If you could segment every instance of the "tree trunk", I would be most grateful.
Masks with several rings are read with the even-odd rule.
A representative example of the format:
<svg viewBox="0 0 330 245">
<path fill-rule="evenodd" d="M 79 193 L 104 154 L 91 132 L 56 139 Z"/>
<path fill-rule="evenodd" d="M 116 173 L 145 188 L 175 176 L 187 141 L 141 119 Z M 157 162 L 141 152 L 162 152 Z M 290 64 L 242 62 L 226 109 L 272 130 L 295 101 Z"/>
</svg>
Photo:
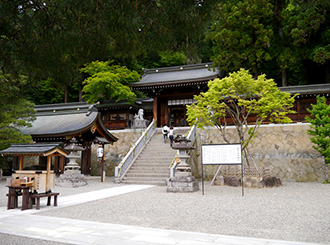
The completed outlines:
<svg viewBox="0 0 330 245">
<path fill-rule="evenodd" d="M 80 102 L 84 101 L 82 100 L 83 92 L 81 87 L 79 85 L 79 102 Z"/>
<path fill-rule="evenodd" d="M 254 75 L 253 74 L 254 79 L 257 79 L 258 77 L 258 68 L 257 64 L 253 64 L 252 67 L 252 68 Z"/>
<path fill-rule="evenodd" d="M 326 83 L 330 83 L 330 62 L 329 61 L 325 63 L 325 81 Z"/>
<path fill-rule="evenodd" d="M 282 68 L 282 87 L 286 87 L 287 85 L 287 76 L 286 69 L 284 68 Z"/>
<path fill-rule="evenodd" d="M 69 87 L 66 83 L 65 87 L 64 102 L 64 103 L 68 103 L 69 101 Z"/>
</svg>

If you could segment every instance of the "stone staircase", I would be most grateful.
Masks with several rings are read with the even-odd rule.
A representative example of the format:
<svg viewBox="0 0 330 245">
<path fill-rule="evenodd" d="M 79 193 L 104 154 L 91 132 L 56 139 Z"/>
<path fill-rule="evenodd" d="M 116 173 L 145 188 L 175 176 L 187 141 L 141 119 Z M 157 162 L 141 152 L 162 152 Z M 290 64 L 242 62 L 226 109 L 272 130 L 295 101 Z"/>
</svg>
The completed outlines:
<svg viewBox="0 0 330 245">
<path fill-rule="evenodd" d="M 156 132 L 137 158 L 132 165 L 124 177 L 123 176 L 122 182 L 126 184 L 139 184 L 162 185 L 166 185 L 166 180 L 170 178 L 170 173 L 169 166 L 176 154 L 176 150 L 173 150 L 170 146 L 169 140 L 168 138 L 166 145 L 163 140 L 163 136 L 161 132 Z M 176 134 L 184 134 L 187 132 L 188 128 L 184 130 L 175 131 Z"/>
</svg>

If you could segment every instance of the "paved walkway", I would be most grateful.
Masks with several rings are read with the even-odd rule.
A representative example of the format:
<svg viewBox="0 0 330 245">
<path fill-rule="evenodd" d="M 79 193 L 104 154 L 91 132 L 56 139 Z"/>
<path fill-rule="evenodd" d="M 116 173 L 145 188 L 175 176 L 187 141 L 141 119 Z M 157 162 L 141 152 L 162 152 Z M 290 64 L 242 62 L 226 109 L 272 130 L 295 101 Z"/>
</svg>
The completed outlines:
<svg viewBox="0 0 330 245">
<path fill-rule="evenodd" d="M 92 201 L 141 190 L 154 187 L 146 185 L 127 185 L 125 186 L 115 187 L 106 189 L 67 196 L 59 196 L 58 201 L 59 207 L 46 206 L 46 198 L 41 199 L 40 210 L 33 209 L 22 211 L 20 209 L 8 210 L 4 207 L 0 207 L 0 233 L 16 235 L 32 238 L 65 243 L 82 245 L 87 244 L 140 245 L 162 244 L 185 245 L 237 245 L 241 244 L 258 245 L 286 245 L 308 244 L 305 243 L 260 239 L 219 235 L 181 231 L 149 228 L 134 226 L 112 224 L 53 217 L 43 216 L 37 216 L 42 211 L 52 210 L 55 208 L 63 208 Z"/>
</svg>

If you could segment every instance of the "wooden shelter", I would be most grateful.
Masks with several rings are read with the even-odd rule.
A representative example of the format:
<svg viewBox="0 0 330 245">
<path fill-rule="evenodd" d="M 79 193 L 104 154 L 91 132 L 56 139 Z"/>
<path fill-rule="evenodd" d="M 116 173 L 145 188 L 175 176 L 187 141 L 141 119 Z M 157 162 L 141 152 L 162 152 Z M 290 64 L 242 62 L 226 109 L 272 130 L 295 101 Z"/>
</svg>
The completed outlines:
<svg viewBox="0 0 330 245">
<path fill-rule="evenodd" d="M 79 102 L 73 103 L 52 104 L 35 106 L 36 114 L 36 120 L 32 123 L 32 127 L 25 127 L 20 129 L 21 133 L 31 135 L 34 141 L 38 143 L 45 142 L 60 142 L 65 145 L 70 144 L 70 140 L 74 137 L 77 141 L 77 143 L 86 149 L 82 151 L 81 166 L 81 172 L 86 175 L 90 175 L 91 167 L 91 144 L 97 137 L 102 138 L 109 144 L 112 144 L 118 140 L 115 136 L 111 134 L 109 130 L 105 128 L 102 122 L 100 113 L 94 105 L 89 105 L 84 102 Z M 56 175 L 63 173 L 66 161 L 63 156 L 55 156 L 54 171 Z M 16 160 L 13 165 L 17 168 L 18 160 Z M 46 160 L 41 158 L 41 162 Z"/>
<path fill-rule="evenodd" d="M 0 154 L 4 156 L 9 155 L 15 156 L 19 158 L 19 165 L 18 169 L 13 169 L 13 180 L 20 180 L 24 179 L 29 182 L 31 182 L 31 186 L 34 191 L 41 192 L 49 192 L 54 186 L 55 181 L 54 178 L 55 177 L 54 172 L 51 168 L 51 157 L 66 156 L 69 154 L 62 148 L 62 144 L 58 143 L 35 143 L 33 144 L 13 144 L 8 148 L 4 150 L 0 151 Z M 24 170 L 24 157 L 28 156 L 39 156 L 46 157 L 46 166 L 37 170 Z"/>
</svg>

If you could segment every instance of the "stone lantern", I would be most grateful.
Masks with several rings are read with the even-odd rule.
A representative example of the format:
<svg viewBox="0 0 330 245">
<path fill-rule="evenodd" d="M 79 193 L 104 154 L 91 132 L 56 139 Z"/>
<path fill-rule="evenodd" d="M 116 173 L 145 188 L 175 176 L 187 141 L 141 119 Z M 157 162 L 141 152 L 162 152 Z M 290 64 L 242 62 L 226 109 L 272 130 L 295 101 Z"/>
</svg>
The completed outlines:
<svg viewBox="0 0 330 245">
<path fill-rule="evenodd" d="M 77 139 L 73 138 L 70 140 L 70 144 L 69 144 L 63 148 L 71 153 L 66 157 L 68 157 L 70 161 L 64 168 L 64 174 L 60 175 L 60 176 L 57 180 L 56 185 L 60 186 L 64 186 L 68 185 L 74 187 L 82 186 L 87 184 L 85 177 L 81 172 L 79 164 L 76 161 L 81 157 L 79 153 L 77 152 L 84 150 L 85 150 L 85 148 L 78 145 L 76 140 Z"/>
<path fill-rule="evenodd" d="M 179 135 L 173 140 L 171 147 L 179 151 L 178 157 L 176 159 L 177 164 L 175 173 L 174 177 L 170 178 L 167 184 L 167 192 L 193 192 L 199 190 L 199 182 L 195 180 L 195 179 L 192 175 L 191 171 L 191 167 L 187 163 L 187 161 L 190 157 L 188 153 L 189 150 L 196 149 L 190 144 L 190 140 L 186 139 L 187 138 L 183 136 Z"/>
</svg>

